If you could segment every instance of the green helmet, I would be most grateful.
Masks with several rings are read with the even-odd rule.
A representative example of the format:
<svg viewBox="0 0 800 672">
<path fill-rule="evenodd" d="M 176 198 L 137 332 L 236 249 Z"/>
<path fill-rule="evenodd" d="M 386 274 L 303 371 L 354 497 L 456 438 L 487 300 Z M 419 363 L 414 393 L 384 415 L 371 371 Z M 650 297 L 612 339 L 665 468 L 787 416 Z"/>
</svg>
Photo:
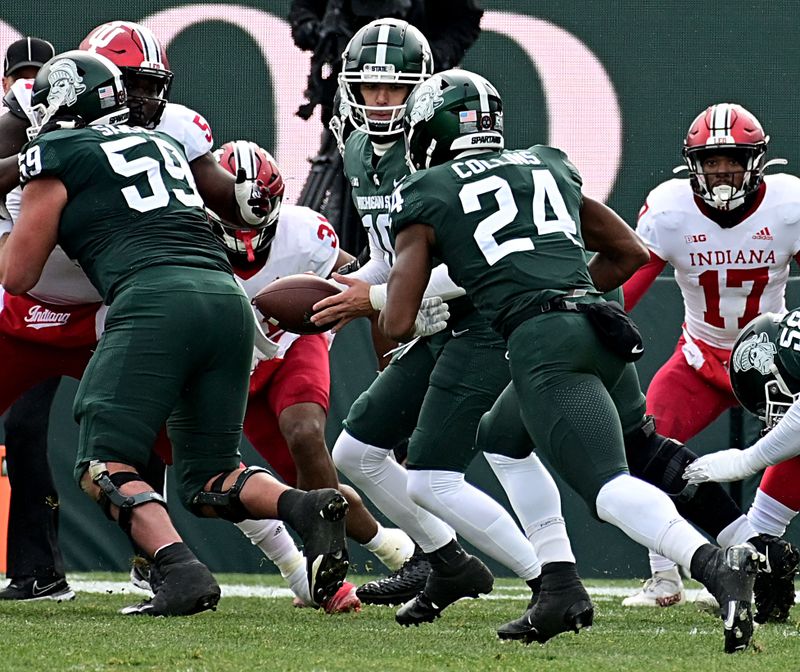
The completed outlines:
<svg viewBox="0 0 800 672">
<path fill-rule="evenodd" d="M 790 405 L 800 397 L 800 382 L 788 373 L 781 359 L 781 346 L 787 337 L 786 332 L 796 331 L 800 323 L 800 311 L 795 310 L 786 315 L 766 313 L 753 319 L 739 334 L 731 351 L 729 372 L 733 391 L 737 399 L 746 410 L 763 420 L 769 430 L 783 417 Z"/>
<path fill-rule="evenodd" d="M 127 122 L 129 114 L 126 95 L 120 69 L 104 56 L 84 51 L 74 50 L 57 55 L 42 66 L 35 79 L 32 92 L 32 111 L 35 121 L 28 130 L 29 138 L 35 137 L 46 123 L 52 120 L 64 120 L 79 126 L 104 124 L 113 125 Z"/>
<path fill-rule="evenodd" d="M 480 75 L 462 69 L 454 69 L 439 73 L 417 86 L 406 101 L 404 123 L 407 162 L 412 172 L 440 164 L 467 150 L 485 149 L 499 150 L 504 148 L 502 101 L 495 87 Z"/>
<path fill-rule="evenodd" d="M 433 69 L 433 60 L 428 41 L 418 29 L 406 22 L 398 19 L 383 18 L 375 20 L 358 30 L 348 44 L 342 56 L 343 66 L 339 78 L 340 105 L 337 111 L 345 120 L 349 119 L 356 128 L 374 136 L 387 136 L 402 133 L 403 105 L 379 107 L 365 105 L 360 89 L 360 84 L 403 84 L 411 87 L 431 76 Z M 375 120 L 369 118 L 369 112 L 392 112 L 388 119 Z"/>
</svg>

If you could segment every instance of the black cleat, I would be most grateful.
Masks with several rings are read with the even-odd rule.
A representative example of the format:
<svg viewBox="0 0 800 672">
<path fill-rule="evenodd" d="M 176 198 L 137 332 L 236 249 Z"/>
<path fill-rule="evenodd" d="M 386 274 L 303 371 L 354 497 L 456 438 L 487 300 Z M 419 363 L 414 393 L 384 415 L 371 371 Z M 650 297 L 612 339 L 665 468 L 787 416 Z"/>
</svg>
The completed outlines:
<svg viewBox="0 0 800 672">
<path fill-rule="evenodd" d="M 494 578 L 491 572 L 481 560 L 474 556 L 468 555 L 466 561 L 454 575 L 445 575 L 434 570 L 429 574 L 424 590 L 401 607 L 396 614 L 396 621 L 402 626 L 418 625 L 425 622 L 431 622 L 438 618 L 446 607 L 458 600 L 465 597 L 477 598 L 480 594 L 486 594 L 492 591 Z"/>
<path fill-rule="evenodd" d="M 564 571 L 547 576 L 540 592 L 532 598 L 527 610 L 521 617 L 503 625 L 497 630 L 498 638 L 506 640 L 518 640 L 528 643 L 534 642 L 543 643 L 561 633 L 571 631 L 578 633 L 581 629 L 591 627 L 593 622 L 594 610 L 591 600 L 576 572 L 573 564 L 569 562 L 570 566 Z"/>
<path fill-rule="evenodd" d="M 750 541 L 764 559 L 759 564 L 754 586 L 754 599 L 756 610 L 755 621 L 760 624 L 768 622 L 787 622 L 790 611 L 795 602 L 795 589 L 794 580 L 800 560 L 800 551 L 790 543 L 780 538 L 769 535 L 761 534 Z"/>
<path fill-rule="evenodd" d="M 31 601 L 49 600 L 59 602 L 75 599 L 75 594 L 64 577 L 53 576 L 48 578 L 24 577 L 12 579 L 7 587 L 0 591 L 0 600 Z"/>
<path fill-rule="evenodd" d="M 425 555 L 420 548 L 416 547 L 414 553 L 398 570 L 383 578 L 366 583 L 359 587 L 356 592 L 357 597 L 365 604 L 386 605 L 394 605 L 403 604 L 422 592 L 425 587 L 427 579 L 431 572 L 431 566 Z"/>
<path fill-rule="evenodd" d="M 759 554 L 753 545 L 746 543 L 730 547 L 724 553 L 720 548 L 711 556 L 703 570 L 703 582 L 720 604 L 720 614 L 724 623 L 724 649 L 727 654 L 745 650 L 749 645 L 754 630 L 752 610 L 753 587 L 759 559 Z"/>
<path fill-rule="evenodd" d="M 153 593 L 163 580 L 158 571 L 154 563 L 152 563 L 145 557 L 138 555 L 133 557 L 130 575 L 130 580 L 131 584 L 140 589 Z"/>
<path fill-rule="evenodd" d="M 154 596 L 134 605 L 121 609 L 120 613 L 127 615 L 173 616 L 185 616 L 211 609 L 215 610 L 221 595 L 220 587 L 207 567 L 199 561 L 183 543 L 175 543 L 158 552 L 154 565 L 158 570 L 161 580 L 157 585 L 150 584 L 154 591 Z"/>
<path fill-rule="evenodd" d="M 306 560 L 310 594 L 316 605 L 324 605 L 332 598 L 342 586 L 349 566 L 349 557 L 346 544 L 345 525 L 345 518 L 348 508 L 347 502 L 338 490 L 327 488 L 306 492 L 303 503 L 304 514 L 301 518 L 302 522 L 294 527 L 302 539 Z"/>
</svg>

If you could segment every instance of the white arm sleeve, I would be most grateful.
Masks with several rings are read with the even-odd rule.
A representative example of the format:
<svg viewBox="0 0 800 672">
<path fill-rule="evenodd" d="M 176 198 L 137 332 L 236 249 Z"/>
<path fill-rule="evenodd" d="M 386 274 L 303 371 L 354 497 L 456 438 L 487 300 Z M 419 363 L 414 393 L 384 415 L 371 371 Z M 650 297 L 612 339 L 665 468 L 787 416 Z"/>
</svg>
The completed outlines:
<svg viewBox="0 0 800 672">
<path fill-rule="evenodd" d="M 378 285 L 387 281 L 390 271 L 390 267 L 384 251 L 380 245 L 380 241 L 374 229 L 367 229 L 370 254 L 369 260 L 363 266 L 347 276 L 366 282 L 371 285 Z M 345 285 L 338 285 L 344 289 Z"/>
<path fill-rule="evenodd" d="M 772 430 L 744 451 L 748 465 L 756 472 L 768 466 L 777 464 L 800 454 L 800 401 L 795 401 L 790 407 L 785 415 Z"/>
<path fill-rule="evenodd" d="M 444 264 L 440 264 L 432 270 L 430 279 L 423 296 L 423 299 L 438 297 L 445 301 L 465 295 L 465 290 L 456 285 L 449 276 L 447 268 Z M 370 289 L 370 301 L 374 310 L 382 310 L 386 303 L 387 297 L 387 283 L 377 285 L 373 285 Z"/>
</svg>

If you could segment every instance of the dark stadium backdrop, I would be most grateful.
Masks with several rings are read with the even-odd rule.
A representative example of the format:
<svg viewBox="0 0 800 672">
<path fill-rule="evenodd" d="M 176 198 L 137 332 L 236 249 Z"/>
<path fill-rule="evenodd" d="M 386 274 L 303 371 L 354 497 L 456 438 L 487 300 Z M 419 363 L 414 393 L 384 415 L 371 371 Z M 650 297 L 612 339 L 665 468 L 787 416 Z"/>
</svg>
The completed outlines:
<svg viewBox="0 0 800 672">
<path fill-rule="evenodd" d="M 790 65 L 800 61 L 800 44 L 795 38 L 794 3 L 786 0 L 764 3 L 712 0 L 699 5 L 681 0 L 589 0 L 576 4 L 557 0 L 481 0 L 485 12 L 482 34 L 463 64 L 494 81 L 504 98 L 507 144 L 517 147 L 543 142 L 564 148 L 584 175 L 586 193 L 604 199 L 632 224 L 646 194 L 680 163 L 680 147 L 687 127 L 697 113 L 714 102 L 738 102 L 753 111 L 772 138 L 768 157 L 787 157 L 789 173 L 800 171 L 800 147 L 797 140 L 800 93 Z M 64 12 L 63 5 L 19 0 L 0 8 L 0 50 L 22 35 L 35 35 L 52 41 L 58 51 L 74 48 L 92 27 L 112 19 L 145 22 L 168 46 L 169 63 L 176 74 L 171 99 L 200 111 L 211 123 L 217 145 L 232 139 L 251 139 L 272 150 L 283 169 L 289 202 L 299 195 L 311 153 L 319 146 L 319 117 L 304 122 L 294 115 L 305 86 L 309 56 L 293 47 L 286 18 L 289 0 L 217 4 L 129 1 L 122 16 L 119 4 L 87 0 L 78 14 Z M 108 537 L 121 534 L 115 526 L 86 526 L 83 517 L 101 515 L 70 479 L 77 430 L 69 412 L 75 384 L 67 379 L 61 386 L 51 425 L 51 457 L 62 497 L 61 537 L 69 570 L 119 570 L 128 566 L 124 543 L 108 543 Z M 572 492 L 563 487 L 564 509 L 583 576 L 632 576 L 645 574 L 646 556 L 619 533 L 594 521 Z M 671 352 L 679 332 L 682 310 L 679 293 L 670 277 L 661 278 L 634 313 L 649 347 L 639 368 L 644 384 Z M 375 374 L 369 337 L 363 325 L 352 325 L 334 343 L 332 405 L 328 435 L 333 440 L 349 404 Z M 216 571 L 259 571 L 263 560 L 228 524 L 193 519 L 175 504 L 181 529 L 202 558 Z M 728 447 L 728 421 L 725 417 L 691 443 L 699 453 Z M 480 457 L 470 476 L 505 501 Z M 800 292 L 792 280 L 789 305 L 800 301 Z M 363 572 L 365 558 L 354 548 L 355 564 Z M 743 487 L 745 500 L 752 494 L 752 484 Z M 245 445 L 246 459 L 258 460 Z"/>
</svg>

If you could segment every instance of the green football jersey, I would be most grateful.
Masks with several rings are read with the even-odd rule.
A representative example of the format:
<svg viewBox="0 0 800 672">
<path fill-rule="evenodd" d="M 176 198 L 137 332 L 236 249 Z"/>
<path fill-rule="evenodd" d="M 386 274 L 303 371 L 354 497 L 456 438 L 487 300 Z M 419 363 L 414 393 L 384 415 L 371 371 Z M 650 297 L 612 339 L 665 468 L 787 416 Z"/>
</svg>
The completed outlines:
<svg viewBox="0 0 800 672">
<path fill-rule="evenodd" d="M 390 267 L 395 261 L 394 245 L 390 236 L 389 219 L 389 210 L 392 193 L 397 186 L 409 173 L 405 158 L 404 142 L 399 141 L 392 143 L 384 154 L 373 164 L 376 157 L 369 136 L 364 132 L 356 131 L 349 136 L 345 146 L 343 161 L 344 172 L 352 188 L 353 200 L 364 227 L 369 233 L 372 241 L 379 246 L 383 253 L 386 262 Z"/>
<path fill-rule="evenodd" d="M 59 223 L 58 242 L 69 257 L 76 260 L 108 304 L 124 282 L 141 269 L 157 265 L 190 266 L 232 272 L 221 244 L 212 232 L 183 149 L 169 135 L 125 126 L 96 126 L 77 130 L 53 131 L 36 138 L 23 149 L 19 160 L 22 185 L 38 177 L 58 177 L 66 186 L 68 201 Z"/>
<path fill-rule="evenodd" d="M 445 163 L 409 176 L 393 195 L 391 221 L 394 234 L 413 223 L 429 225 L 435 230 L 435 256 L 447 264 L 452 279 L 462 287 L 495 329 L 503 333 L 503 326 L 513 315 L 573 290 L 584 290 L 596 294 L 587 266 L 581 233 L 579 213 L 582 201 L 580 175 L 559 149 L 538 145 L 525 150 L 508 150 L 481 154 Z"/>
</svg>

